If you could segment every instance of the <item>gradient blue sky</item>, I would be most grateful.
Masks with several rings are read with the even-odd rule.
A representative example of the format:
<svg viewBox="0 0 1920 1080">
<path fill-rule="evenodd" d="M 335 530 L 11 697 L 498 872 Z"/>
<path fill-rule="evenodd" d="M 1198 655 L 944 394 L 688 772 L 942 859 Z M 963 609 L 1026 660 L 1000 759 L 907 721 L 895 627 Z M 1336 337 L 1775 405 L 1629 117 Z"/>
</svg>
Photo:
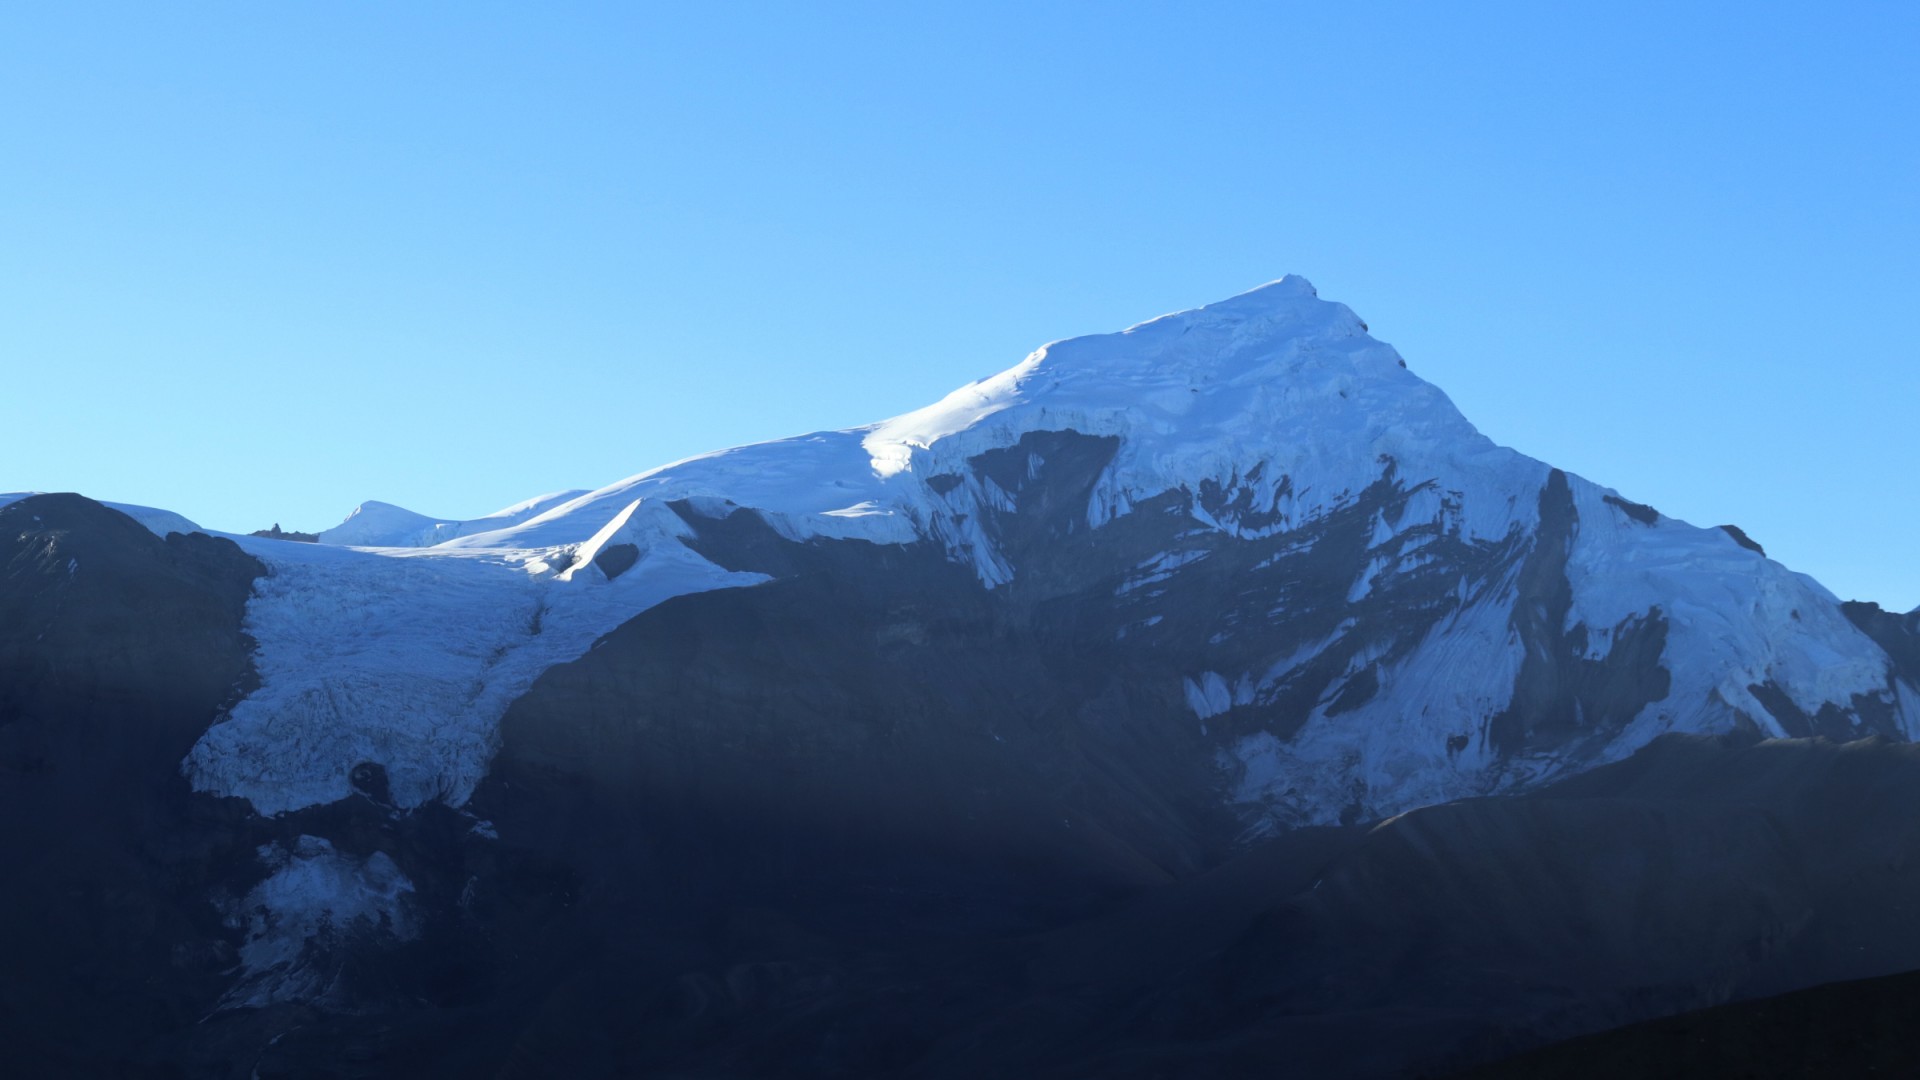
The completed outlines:
<svg viewBox="0 0 1920 1080">
<path fill-rule="evenodd" d="M 1492 437 L 1699 524 L 1738 522 L 1784 561 L 1846 596 L 1920 605 L 1920 469 L 1916 469 L 1920 292 L 1920 5 L 1619 4 L 993 5 L 47 5 L 9 8 L 0 28 L 0 489 L 68 490 L 175 509 L 215 528 L 326 527 L 366 497 L 464 518 L 560 487 L 591 487 L 708 448 L 883 419 L 1015 362 L 1044 340 L 1119 327 L 1297 271 L 1353 307 Z"/>
</svg>

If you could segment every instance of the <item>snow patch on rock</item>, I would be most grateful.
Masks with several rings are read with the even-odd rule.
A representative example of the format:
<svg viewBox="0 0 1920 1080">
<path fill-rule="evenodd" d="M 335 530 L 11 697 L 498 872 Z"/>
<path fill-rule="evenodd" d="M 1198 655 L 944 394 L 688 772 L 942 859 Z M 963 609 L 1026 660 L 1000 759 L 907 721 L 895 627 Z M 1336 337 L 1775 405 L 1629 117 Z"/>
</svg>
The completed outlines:
<svg viewBox="0 0 1920 1080">
<path fill-rule="evenodd" d="M 1567 570 L 1573 600 L 1566 626 L 1586 625 L 1594 653 L 1612 628 L 1660 609 L 1669 622 L 1662 662 L 1675 680 L 1667 698 L 1649 704 L 1621 736 L 1607 758 L 1621 757 L 1666 731 L 1705 732 L 1730 728 L 1737 710 L 1775 737 L 1787 734 L 1748 688 L 1777 682 L 1796 706 L 1812 716 L 1828 703 L 1849 709 L 1855 696 L 1888 697 L 1888 666 L 1883 652 L 1842 614 L 1836 597 L 1810 577 L 1789 570 L 1732 540 L 1720 529 L 1701 529 L 1665 516 L 1647 525 L 1619 513 L 1606 500 L 1617 494 L 1576 477 L 1569 479 L 1579 523 Z M 1920 724 L 1907 702 L 1893 701 L 1904 730 Z"/>
<path fill-rule="evenodd" d="M 1348 810 L 1377 817 L 1479 791 L 1496 783 L 1493 752 L 1479 736 L 1482 724 L 1510 704 L 1525 651 L 1510 630 L 1511 601 L 1486 596 L 1440 620 L 1399 663 L 1375 666 L 1379 689 L 1359 707 L 1331 717 L 1327 711 L 1341 684 L 1336 683 L 1290 742 L 1262 732 L 1243 737 L 1221 754 L 1220 763 L 1234 778 L 1232 800 L 1260 811 L 1254 818 L 1255 833 L 1282 826 L 1337 823 Z M 1348 670 L 1351 676 L 1373 664 L 1379 655 L 1362 650 Z M 1465 735 L 1469 741 L 1465 750 L 1449 750 L 1449 741 Z"/>
<path fill-rule="evenodd" d="M 228 923 L 244 931 L 239 979 L 222 1000 L 220 1008 L 262 1007 L 282 1001 L 312 1001 L 325 999 L 338 969 L 329 963 L 328 953 L 350 940 L 403 941 L 415 937 L 418 928 L 405 900 L 415 887 L 388 855 L 379 851 L 361 859 L 338 852 L 326 839 L 302 834 L 291 848 L 277 844 L 262 845 L 257 852 L 270 874 L 228 910 Z"/>
</svg>

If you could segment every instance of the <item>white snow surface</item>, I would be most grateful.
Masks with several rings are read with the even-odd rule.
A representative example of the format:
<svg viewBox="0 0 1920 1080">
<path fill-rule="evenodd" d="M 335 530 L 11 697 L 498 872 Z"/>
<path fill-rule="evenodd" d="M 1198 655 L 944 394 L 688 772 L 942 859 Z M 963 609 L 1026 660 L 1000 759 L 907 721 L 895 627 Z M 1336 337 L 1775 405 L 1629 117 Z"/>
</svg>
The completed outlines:
<svg viewBox="0 0 1920 1080">
<path fill-rule="evenodd" d="M 555 492 L 473 521 L 449 522 L 370 502 L 313 546 L 234 538 L 273 569 L 247 610 L 263 684 L 196 745 L 183 767 L 200 789 L 245 797 L 270 814 L 347 796 L 349 771 L 361 760 L 385 765 L 397 805 L 464 801 L 487 768 L 503 711 L 547 667 L 573 659 L 625 619 L 674 595 L 763 581 L 714 566 L 681 543 L 688 529 L 667 503 L 685 498 L 707 513 L 750 507 L 786 536 L 853 538 L 888 544 L 933 539 L 992 588 L 1020 573 L 980 527 L 983 507 L 1011 508 L 1008 494 L 965 467 L 968 459 L 1042 430 L 1118 436 L 1118 451 L 1093 492 L 1088 523 L 1098 528 L 1156 494 L 1213 481 L 1266 513 L 1256 522 L 1193 511 L 1197 527 L 1231 537 L 1284 534 L 1349 503 L 1388 469 L 1415 493 L 1400 521 L 1375 520 L 1370 546 L 1427 521 L 1457 537 L 1493 541 L 1532 528 L 1550 467 L 1482 437 L 1438 389 L 1418 378 L 1343 305 L 1321 301 L 1304 278 L 1289 277 L 1231 299 L 1110 334 L 1059 341 L 931 406 L 869 427 L 804 435 L 687 458 L 589 492 Z M 1570 476 L 1581 520 L 1571 564 L 1575 614 L 1601 654 L 1614 628 L 1659 606 L 1672 621 L 1664 659 L 1676 685 L 1607 750 L 1619 757 L 1664 730 L 1722 730 L 1741 712 L 1764 718 L 1743 687 L 1758 677 L 1778 678 L 1805 708 L 1888 691 L 1883 655 L 1834 611 L 1832 597 L 1817 585 L 1711 531 L 1668 519 L 1642 526 L 1604 502 L 1607 490 Z M 1509 702 L 1521 652 L 1511 633 L 1512 582 L 1461 582 L 1462 609 L 1406 656 L 1371 673 L 1382 689 L 1361 708 L 1330 717 L 1318 709 L 1293 740 L 1251 735 L 1221 755 L 1236 798 L 1286 821 L 1329 821 L 1353 803 L 1383 813 L 1552 774 L 1555 761 L 1494 763 L 1477 737 L 1468 752 L 1447 753 L 1447 738 L 1473 732 Z M 1278 669 L 1195 673 L 1184 690 L 1201 719 L 1250 701 L 1288 675 Z M 1352 589 L 1358 599 L 1425 556 L 1378 557 Z M 609 582 L 590 556 L 619 542 L 637 546 L 639 563 Z M 1135 587 L 1162 588 L 1181 557 L 1141 567 Z M 1907 731 L 1920 733 L 1920 693 L 1894 692 Z M 958 477 L 941 495 L 929 478 Z"/>
<path fill-rule="evenodd" d="M 220 1008 L 263 1007 L 276 1002 L 325 998 L 331 973 L 325 964 L 324 950 L 350 936 L 402 941 L 412 938 L 418 931 L 403 898 L 415 891 L 412 883 L 385 852 L 375 852 L 362 860 L 339 852 L 324 838 L 302 835 L 290 849 L 276 843 L 261 846 L 256 852 L 270 873 L 242 899 L 229 906 L 228 924 L 244 931 L 239 977 L 222 1001 Z"/>
<path fill-rule="evenodd" d="M 179 514 L 172 511 L 138 505 L 103 501 L 101 504 L 126 514 L 157 535 L 163 537 L 175 532 L 186 533 L 205 531 L 198 524 Z M 0 507 L 31 496 L 45 493 L 39 492 L 9 492 L 0 494 Z"/>
</svg>

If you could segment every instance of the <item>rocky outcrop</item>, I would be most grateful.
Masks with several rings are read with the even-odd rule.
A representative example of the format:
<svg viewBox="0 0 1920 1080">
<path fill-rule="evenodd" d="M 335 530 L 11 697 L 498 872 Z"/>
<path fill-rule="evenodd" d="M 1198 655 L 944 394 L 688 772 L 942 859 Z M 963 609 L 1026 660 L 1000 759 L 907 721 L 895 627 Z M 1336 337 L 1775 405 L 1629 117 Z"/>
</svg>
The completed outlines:
<svg viewBox="0 0 1920 1080">
<path fill-rule="evenodd" d="M 1882 647 L 1894 663 L 1897 674 L 1915 688 L 1920 690 L 1920 608 L 1903 615 L 1883 610 L 1877 603 L 1849 601 L 1842 604 L 1842 609 L 1849 620 Z"/>
<path fill-rule="evenodd" d="M 7 676 L 0 684 L 0 723 L 8 732 L 8 771 L 32 776 L 89 763 L 90 768 L 58 785 L 65 791 L 84 781 L 110 790 L 129 779 L 93 767 L 103 763 L 124 769 L 156 758 L 177 762 L 217 710 L 249 690 L 248 642 L 239 628 L 253 581 L 265 569 L 230 542 L 195 533 L 157 537 L 131 518 L 78 495 L 35 495 L 0 508 L 0 557 L 4 559 L 4 588 L 0 590 L 0 662 Z"/>
<path fill-rule="evenodd" d="M 269 529 L 253 531 L 248 535 L 265 539 L 285 540 L 290 542 L 317 543 L 319 539 L 317 533 L 281 530 L 280 524 L 276 523 Z"/>
</svg>

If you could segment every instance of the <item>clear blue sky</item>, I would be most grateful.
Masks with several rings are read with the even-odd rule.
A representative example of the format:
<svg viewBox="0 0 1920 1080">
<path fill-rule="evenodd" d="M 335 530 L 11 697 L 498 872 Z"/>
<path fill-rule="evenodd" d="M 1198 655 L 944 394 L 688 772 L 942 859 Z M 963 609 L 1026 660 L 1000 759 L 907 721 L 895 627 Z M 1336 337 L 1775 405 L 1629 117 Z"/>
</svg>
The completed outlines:
<svg viewBox="0 0 1920 1080">
<path fill-rule="evenodd" d="M 366 497 L 464 518 L 558 487 L 592 487 L 703 449 L 885 418 L 1015 362 L 1043 340 L 1119 327 L 1297 271 L 1354 308 L 1492 437 L 1699 524 L 1739 522 L 1779 558 L 1836 590 L 1904 609 L 1920 602 L 1920 345 L 1920 5 L 1619 4 L 997 5 L 16 5 L 0 27 L 0 489 L 64 489 L 175 509 L 215 528 L 326 527 Z"/>
</svg>

